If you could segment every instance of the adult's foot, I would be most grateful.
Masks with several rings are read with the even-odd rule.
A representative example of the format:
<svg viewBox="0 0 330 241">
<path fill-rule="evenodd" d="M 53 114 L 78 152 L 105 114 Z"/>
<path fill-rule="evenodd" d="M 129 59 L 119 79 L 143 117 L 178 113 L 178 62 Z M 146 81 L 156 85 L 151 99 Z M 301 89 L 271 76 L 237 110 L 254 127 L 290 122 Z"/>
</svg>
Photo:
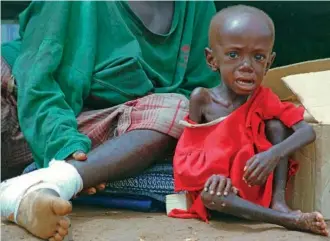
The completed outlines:
<svg viewBox="0 0 330 241">
<path fill-rule="evenodd" d="M 48 189 L 41 189 L 32 192 L 26 195 L 21 202 L 18 210 L 17 217 L 17 224 L 30 232 L 37 237 L 51 241 L 62 241 L 67 234 L 70 224 L 70 220 L 66 216 L 72 211 L 72 207 L 71 203 L 60 198 L 57 193 L 52 190 Z M 9 220 L 13 221 L 12 218 L 14 217 L 9 217 Z"/>
</svg>

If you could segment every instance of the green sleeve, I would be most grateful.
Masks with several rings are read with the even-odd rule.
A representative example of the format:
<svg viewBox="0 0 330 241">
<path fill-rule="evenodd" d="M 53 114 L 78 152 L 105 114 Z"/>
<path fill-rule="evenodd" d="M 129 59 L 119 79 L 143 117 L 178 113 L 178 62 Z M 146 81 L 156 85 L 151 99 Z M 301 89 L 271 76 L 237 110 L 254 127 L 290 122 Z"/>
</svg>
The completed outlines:
<svg viewBox="0 0 330 241">
<path fill-rule="evenodd" d="M 65 67 L 65 49 L 69 47 L 68 41 L 71 37 L 68 36 L 71 26 L 69 26 L 70 18 L 74 10 L 74 2 L 35 2 L 22 14 L 20 24 L 23 37 L 21 51 L 14 65 L 13 73 L 16 79 L 18 87 L 18 118 L 21 129 L 33 153 L 34 160 L 39 167 L 47 167 L 52 158 L 63 160 L 78 149 L 87 152 L 91 149 L 91 142 L 88 137 L 78 132 L 77 127 L 76 115 L 82 110 L 83 94 L 89 88 L 87 84 L 78 83 L 74 86 L 71 82 L 71 95 L 67 96 L 68 90 L 63 90 L 63 83 L 73 79 L 75 74 L 81 79 L 89 80 L 80 72 L 73 69 L 75 61 L 71 61 L 71 66 Z M 71 56 L 77 54 L 69 49 L 67 49 Z M 61 74 L 58 73 L 61 68 Z M 68 83 L 66 87 L 70 86 Z"/>
<path fill-rule="evenodd" d="M 213 1 L 201 1 L 197 2 L 193 2 L 196 4 L 195 9 L 195 15 L 193 33 L 192 40 L 190 48 L 190 54 L 186 71 L 184 84 L 179 91 L 189 97 L 191 91 L 197 87 L 201 87 L 210 88 L 215 86 L 219 83 L 220 79 L 220 75 L 216 72 L 212 72 L 210 68 L 207 65 L 204 52 L 205 48 L 208 47 L 208 31 L 210 23 L 212 18 L 216 12 L 215 6 Z"/>
<path fill-rule="evenodd" d="M 21 41 L 19 40 L 16 40 L 1 44 L 1 55 L 5 60 L 8 65 L 12 68 L 17 57 L 20 51 Z"/>
</svg>

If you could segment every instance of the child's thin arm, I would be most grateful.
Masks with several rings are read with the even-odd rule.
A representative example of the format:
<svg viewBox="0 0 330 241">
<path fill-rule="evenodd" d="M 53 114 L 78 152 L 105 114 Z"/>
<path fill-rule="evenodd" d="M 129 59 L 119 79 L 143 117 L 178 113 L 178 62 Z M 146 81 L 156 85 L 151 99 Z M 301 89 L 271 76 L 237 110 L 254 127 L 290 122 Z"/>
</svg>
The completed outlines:
<svg viewBox="0 0 330 241">
<path fill-rule="evenodd" d="M 304 146 L 314 141 L 316 137 L 315 131 L 313 129 L 308 123 L 304 121 L 301 121 L 294 125 L 293 125 L 292 129 L 294 130 L 294 133 L 282 142 L 275 145 L 271 148 L 273 152 L 277 154 L 280 157 L 284 157 L 289 155 L 298 150 Z"/>
<path fill-rule="evenodd" d="M 196 88 L 191 94 L 190 98 L 189 115 L 189 119 L 197 123 L 201 123 L 202 122 L 203 112 L 203 106 L 204 106 L 206 102 L 206 98 L 208 94 L 206 89 L 202 88 Z"/>
<path fill-rule="evenodd" d="M 274 170 L 278 163 L 282 158 L 287 156 L 304 146 L 312 142 L 315 138 L 315 133 L 311 126 L 304 121 L 301 121 L 292 127 L 294 131 L 294 133 L 282 142 L 275 145 L 271 148 L 265 152 L 261 152 L 257 154 L 247 161 L 244 171 L 243 179 L 250 185 L 260 185 L 264 183 L 271 172 Z"/>
</svg>

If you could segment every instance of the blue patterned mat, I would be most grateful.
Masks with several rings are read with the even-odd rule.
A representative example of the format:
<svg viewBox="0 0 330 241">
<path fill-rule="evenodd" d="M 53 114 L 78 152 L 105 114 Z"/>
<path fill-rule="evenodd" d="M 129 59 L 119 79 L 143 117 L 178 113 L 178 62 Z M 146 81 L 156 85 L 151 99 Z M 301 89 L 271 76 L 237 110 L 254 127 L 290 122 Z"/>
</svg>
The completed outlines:
<svg viewBox="0 0 330 241">
<path fill-rule="evenodd" d="M 174 193 L 173 173 L 173 169 L 172 164 L 156 164 L 148 169 L 140 175 L 122 180 L 108 183 L 104 191 L 99 193 L 100 196 L 109 195 L 113 194 L 115 196 L 125 196 L 130 195 L 135 196 L 148 197 L 164 203 L 166 195 Z M 36 170 L 36 165 L 33 163 L 25 169 L 23 173 L 27 173 Z"/>
</svg>

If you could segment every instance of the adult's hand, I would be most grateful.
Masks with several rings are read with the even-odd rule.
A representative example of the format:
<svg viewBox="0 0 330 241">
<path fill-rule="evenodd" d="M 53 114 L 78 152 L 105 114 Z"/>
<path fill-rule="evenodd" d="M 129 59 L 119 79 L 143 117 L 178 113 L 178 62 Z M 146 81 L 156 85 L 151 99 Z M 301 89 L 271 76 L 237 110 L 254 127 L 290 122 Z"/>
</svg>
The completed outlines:
<svg viewBox="0 0 330 241">
<path fill-rule="evenodd" d="M 83 161 L 87 160 L 87 156 L 84 152 L 80 151 L 78 151 L 74 153 L 73 152 L 72 156 L 75 160 L 79 161 Z"/>
</svg>

